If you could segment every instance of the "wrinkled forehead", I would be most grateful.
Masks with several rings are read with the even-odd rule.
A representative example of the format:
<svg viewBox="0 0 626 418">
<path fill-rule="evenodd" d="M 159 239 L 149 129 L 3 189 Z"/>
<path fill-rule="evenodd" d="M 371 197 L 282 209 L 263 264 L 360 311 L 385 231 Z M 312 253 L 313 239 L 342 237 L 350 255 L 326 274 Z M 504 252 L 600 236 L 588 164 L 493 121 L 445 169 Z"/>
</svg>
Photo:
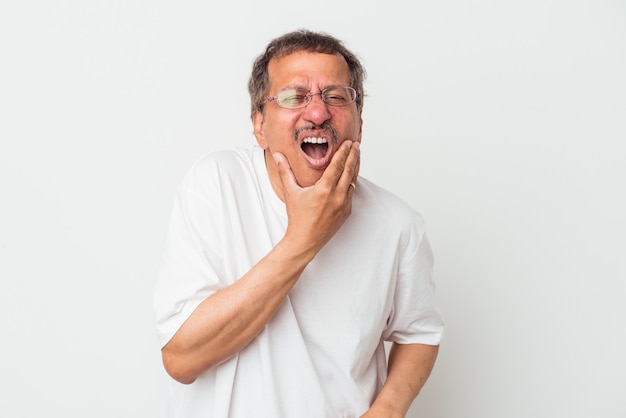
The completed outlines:
<svg viewBox="0 0 626 418">
<path fill-rule="evenodd" d="M 287 87 L 295 87 L 299 86 L 304 87 L 308 85 L 350 85 L 350 73 L 348 65 L 344 57 L 339 54 L 331 54 L 303 51 L 300 51 L 272 58 L 268 64 L 268 72 L 271 90 L 279 89 Z"/>
</svg>

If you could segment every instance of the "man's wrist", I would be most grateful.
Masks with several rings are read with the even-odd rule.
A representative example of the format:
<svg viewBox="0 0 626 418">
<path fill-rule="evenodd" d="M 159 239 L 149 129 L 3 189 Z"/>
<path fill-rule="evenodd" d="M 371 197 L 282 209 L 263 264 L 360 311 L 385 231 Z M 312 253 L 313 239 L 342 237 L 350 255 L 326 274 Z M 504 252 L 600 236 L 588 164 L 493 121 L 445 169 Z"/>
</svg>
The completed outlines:
<svg viewBox="0 0 626 418">
<path fill-rule="evenodd" d="M 398 409 L 398 407 L 394 402 L 388 401 L 385 399 L 378 398 L 372 405 L 368 413 L 363 417 L 372 418 L 404 418 L 406 411 L 402 411 Z"/>
</svg>

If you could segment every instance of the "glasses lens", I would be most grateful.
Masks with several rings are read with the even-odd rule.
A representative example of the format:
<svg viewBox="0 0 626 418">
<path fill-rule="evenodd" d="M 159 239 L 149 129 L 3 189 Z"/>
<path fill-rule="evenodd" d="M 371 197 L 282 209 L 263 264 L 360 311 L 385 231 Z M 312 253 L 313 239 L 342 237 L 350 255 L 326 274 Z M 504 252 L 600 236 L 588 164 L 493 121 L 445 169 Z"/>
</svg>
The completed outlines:
<svg viewBox="0 0 626 418">
<path fill-rule="evenodd" d="M 324 102 L 332 106 L 345 106 L 351 104 L 356 98 L 356 91 L 350 87 L 338 86 L 334 86 L 326 89 L 322 92 Z"/>
<path fill-rule="evenodd" d="M 289 109 L 296 109 L 306 107 L 310 101 L 313 94 L 310 94 L 308 90 L 302 89 L 294 88 L 284 90 L 278 93 L 276 97 L 276 101 L 279 106 Z M 323 101 L 327 104 L 333 106 L 346 106 L 354 102 L 357 96 L 357 92 L 353 88 L 344 86 L 333 86 L 327 88 L 320 93 Z"/>
<path fill-rule="evenodd" d="M 294 109 L 306 106 L 308 102 L 308 91 L 301 89 L 288 89 L 280 92 L 277 96 L 277 103 L 282 107 L 290 109 Z"/>
</svg>

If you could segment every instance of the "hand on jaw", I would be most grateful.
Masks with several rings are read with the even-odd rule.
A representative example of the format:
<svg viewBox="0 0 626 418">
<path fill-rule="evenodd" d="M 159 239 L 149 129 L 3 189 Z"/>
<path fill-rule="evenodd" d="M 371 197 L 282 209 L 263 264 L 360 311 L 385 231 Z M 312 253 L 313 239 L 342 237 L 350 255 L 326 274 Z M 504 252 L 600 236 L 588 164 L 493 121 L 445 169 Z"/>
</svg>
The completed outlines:
<svg viewBox="0 0 626 418">
<path fill-rule="evenodd" d="M 285 157 L 279 153 L 275 155 L 288 216 L 288 224 L 286 234 L 276 247 L 233 284 L 217 291 L 201 303 L 162 350 L 164 364 L 169 374 L 181 383 L 191 383 L 203 372 L 229 358 L 244 348 L 258 335 L 280 306 L 306 266 L 342 225 L 350 214 L 354 188 L 350 184 L 356 181 L 359 167 L 359 145 L 355 142 L 345 140 L 318 182 L 313 186 L 302 188 L 298 185 Z"/>
<path fill-rule="evenodd" d="M 278 152 L 273 155 L 278 167 L 278 171 L 282 184 L 283 196 L 286 206 L 288 218 L 287 230 L 284 238 L 306 255 L 311 259 L 334 235 L 351 213 L 353 195 L 360 164 L 360 143 L 355 141 L 344 141 L 340 146 L 319 181 L 312 186 L 303 188 L 299 186 L 285 156 Z"/>
</svg>

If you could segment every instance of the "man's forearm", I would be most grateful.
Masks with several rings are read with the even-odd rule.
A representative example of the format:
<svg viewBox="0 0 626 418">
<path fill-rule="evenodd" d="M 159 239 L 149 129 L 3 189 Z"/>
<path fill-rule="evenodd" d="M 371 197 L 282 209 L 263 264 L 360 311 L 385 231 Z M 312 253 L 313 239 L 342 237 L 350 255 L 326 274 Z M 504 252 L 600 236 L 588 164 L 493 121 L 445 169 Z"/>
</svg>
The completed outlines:
<svg viewBox="0 0 626 418">
<path fill-rule="evenodd" d="M 262 330 L 278 309 L 306 266 L 334 235 L 351 213 L 351 205 L 354 188 L 350 186 L 358 173 L 359 155 L 358 143 L 344 141 L 319 181 L 313 186 L 302 188 L 298 185 L 285 157 L 279 154 L 275 156 L 282 185 L 281 197 L 285 202 L 288 219 L 287 229 L 282 240 L 244 276 L 231 285 L 216 292 L 203 301 L 162 349 L 163 362 L 167 371 L 173 378 L 182 383 L 192 383 L 201 373 L 227 359 L 246 347 Z"/>
<path fill-rule="evenodd" d="M 394 343 L 389 354 L 388 377 L 379 395 L 368 412 L 361 417 L 366 418 L 376 418 L 380 417 L 391 418 L 404 418 L 411 404 L 420 391 L 427 380 L 435 363 L 439 347 L 421 344 L 400 344 Z"/>
<path fill-rule="evenodd" d="M 222 289 L 202 302 L 163 349 L 162 352 L 164 365 L 169 374 L 181 383 L 192 383 L 200 373 L 230 357 L 242 349 L 259 333 L 274 314 L 309 261 L 310 257 L 296 257 L 285 255 L 290 252 L 289 245 L 280 244 L 243 277 L 232 285 Z"/>
</svg>

